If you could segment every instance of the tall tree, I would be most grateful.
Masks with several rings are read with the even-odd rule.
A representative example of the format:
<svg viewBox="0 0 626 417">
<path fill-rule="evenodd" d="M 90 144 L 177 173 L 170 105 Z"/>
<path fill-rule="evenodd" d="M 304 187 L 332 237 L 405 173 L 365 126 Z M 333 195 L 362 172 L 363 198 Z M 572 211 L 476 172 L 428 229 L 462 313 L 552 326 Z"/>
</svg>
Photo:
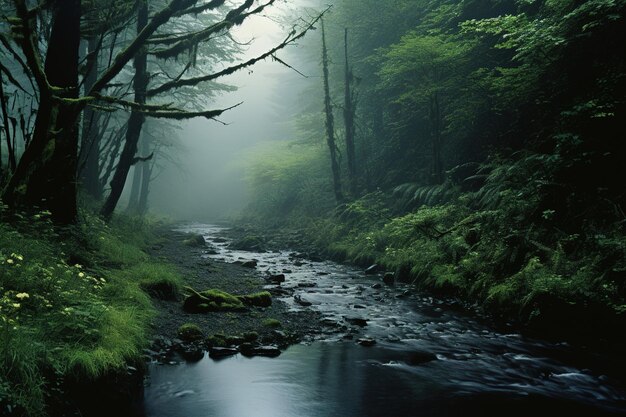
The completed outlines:
<svg viewBox="0 0 626 417">
<path fill-rule="evenodd" d="M 113 178 L 110 183 L 111 189 L 101 209 L 100 213 L 105 220 L 109 220 L 118 202 L 123 190 L 130 167 L 140 161 L 136 159 L 137 145 L 140 137 L 143 124 L 145 120 L 145 115 L 137 108 L 133 108 L 130 115 L 126 132 L 126 140 L 115 171 Z M 135 76 L 134 77 L 134 102 L 140 106 L 145 105 L 149 78 L 147 70 L 147 46 L 143 46 L 138 49 L 134 59 Z M 148 5 L 146 0 L 137 0 L 137 35 L 139 36 L 148 24 Z"/>
<path fill-rule="evenodd" d="M 77 107 L 74 99 L 78 98 L 78 65 L 80 33 L 81 1 L 77 0 L 55 1 L 52 6 L 53 16 L 45 63 L 42 68 L 34 15 L 28 10 L 25 0 L 14 0 L 19 23 L 14 26 L 20 37 L 20 42 L 30 69 L 35 77 L 39 91 L 39 104 L 33 137 L 3 193 L 4 201 L 11 206 L 40 206 L 50 210 L 55 221 L 62 223 L 72 223 L 77 215 L 76 194 L 77 144 L 78 139 L 77 122 Z"/>
<path fill-rule="evenodd" d="M 355 123 L 356 101 L 354 92 L 352 87 L 354 80 L 354 76 L 349 63 L 348 52 L 348 28 L 344 29 L 344 54 L 345 58 L 344 85 L 344 108 L 343 112 L 344 118 L 346 151 L 351 195 L 357 196 L 357 174 L 355 146 Z"/>
<path fill-rule="evenodd" d="M 324 109 L 326 117 L 326 129 L 327 143 L 330 155 L 332 175 L 333 177 L 333 186 L 336 202 L 341 203 L 345 200 L 342 191 L 339 164 L 337 158 L 337 148 L 335 139 L 334 124 L 334 119 L 331 99 L 330 95 L 329 76 L 329 63 L 328 52 L 326 42 L 326 34 L 323 19 L 321 23 L 322 31 L 322 58 L 323 74 L 324 92 L 325 96 L 324 101 Z"/>
</svg>

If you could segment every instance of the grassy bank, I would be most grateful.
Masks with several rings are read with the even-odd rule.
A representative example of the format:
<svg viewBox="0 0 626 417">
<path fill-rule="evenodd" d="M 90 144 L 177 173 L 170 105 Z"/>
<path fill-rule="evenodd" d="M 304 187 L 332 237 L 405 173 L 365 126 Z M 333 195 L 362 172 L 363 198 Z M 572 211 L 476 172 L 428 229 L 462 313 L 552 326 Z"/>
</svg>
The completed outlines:
<svg viewBox="0 0 626 417">
<path fill-rule="evenodd" d="M 59 408 L 72 412 L 73 400 L 65 395 L 69 380 L 85 384 L 118 373 L 126 373 L 128 364 L 141 363 L 142 348 L 148 343 L 148 327 L 154 311 L 148 294 L 164 287 L 177 288 L 181 279 L 168 266 L 155 263 L 144 250 L 157 241 L 153 225 L 136 219 L 118 218 L 108 225 L 89 213 L 82 212 L 79 226 L 62 230 L 53 228 L 46 212 L 27 216 L 11 216 L 2 210 L 0 228 L 0 407 L 2 414 L 40 416 L 56 413 Z"/>
</svg>

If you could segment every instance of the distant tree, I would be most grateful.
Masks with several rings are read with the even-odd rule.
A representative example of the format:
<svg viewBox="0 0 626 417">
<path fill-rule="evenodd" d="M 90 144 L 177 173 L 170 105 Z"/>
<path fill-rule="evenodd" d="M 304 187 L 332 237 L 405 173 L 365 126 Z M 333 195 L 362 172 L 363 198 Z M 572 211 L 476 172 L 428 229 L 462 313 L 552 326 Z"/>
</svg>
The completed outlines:
<svg viewBox="0 0 626 417">
<path fill-rule="evenodd" d="M 330 157 L 334 192 L 337 203 L 342 203 L 344 199 L 342 192 L 339 163 L 337 159 L 337 147 L 335 139 L 334 124 L 334 119 L 331 99 L 330 95 L 329 76 L 329 65 L 328 52 L 326 42 L 326 34 L 323 19 L 321 23 L 322 31 L 322 60 L 324 91 L 324 109 L 326 117 L 326 131 L 327 141 Z"/>
</svg>

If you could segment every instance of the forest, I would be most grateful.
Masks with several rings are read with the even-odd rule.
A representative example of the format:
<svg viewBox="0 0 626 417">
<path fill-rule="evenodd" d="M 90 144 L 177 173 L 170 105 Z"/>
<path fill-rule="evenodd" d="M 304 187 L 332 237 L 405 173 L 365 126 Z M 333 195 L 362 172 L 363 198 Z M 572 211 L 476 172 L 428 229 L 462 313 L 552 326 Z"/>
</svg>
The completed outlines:
<svg viewBox="0 0 626 417">
<path fill-rule="evenodd" d="M 466 416 L 534 415 L 615 416 L 626 414 L 626 187 L 619 173 L 626 162 L 626 0 L 0 0 L 0 415 L 13 416 Z"/>
</svg>

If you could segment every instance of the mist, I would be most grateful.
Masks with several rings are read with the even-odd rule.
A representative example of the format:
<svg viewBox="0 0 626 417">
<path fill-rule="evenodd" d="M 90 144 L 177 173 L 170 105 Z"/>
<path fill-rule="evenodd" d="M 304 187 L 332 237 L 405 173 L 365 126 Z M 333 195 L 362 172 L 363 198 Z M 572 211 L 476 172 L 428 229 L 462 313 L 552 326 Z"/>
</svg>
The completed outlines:
<svg viewBox="0 0 626 417">
<path fill-rule="evenodd" d="M 269 58 L 223 78 L 221 82 L 236 87 L 235 91 L 223 93 L 210 103 L 210 107 L 220 108 L 241 104 L 219 117 L 219 121 L 199 118 L 181 122 L 175 140 L 180 143 L 180 164 L 161 163 L 160 173 L 152 183 L 149 200 L 151 211 L 177 219 L 204 221 L 216 221 L 238 213 L 249 202 L 248 185 L 244 180 L 246 154 L 261 142 L 292 140 L 295 135 L 294 120 L 300 109 L 298 100 L 304 86 L 303 75 L 297 73 L 302 55 L 298 45 L 293 45 L 277 53 L 278 57 L 295 68 L 291 69 Z M 311 5 L 311 1 L 301 1 L 288 7 L 284 5 L 263 15 L 250 17 L 243 25 L 233 30 L 233 38 L 242 45 L 242 51 L 237 60 L 246 61 L 267 51 L 277 44 L 289 33 L 295 14 L 302 13 L 306 16 L 305 6 Z M 132 172 L 124 189 L 129 190 L 132 177 Z"/>
</svg>

